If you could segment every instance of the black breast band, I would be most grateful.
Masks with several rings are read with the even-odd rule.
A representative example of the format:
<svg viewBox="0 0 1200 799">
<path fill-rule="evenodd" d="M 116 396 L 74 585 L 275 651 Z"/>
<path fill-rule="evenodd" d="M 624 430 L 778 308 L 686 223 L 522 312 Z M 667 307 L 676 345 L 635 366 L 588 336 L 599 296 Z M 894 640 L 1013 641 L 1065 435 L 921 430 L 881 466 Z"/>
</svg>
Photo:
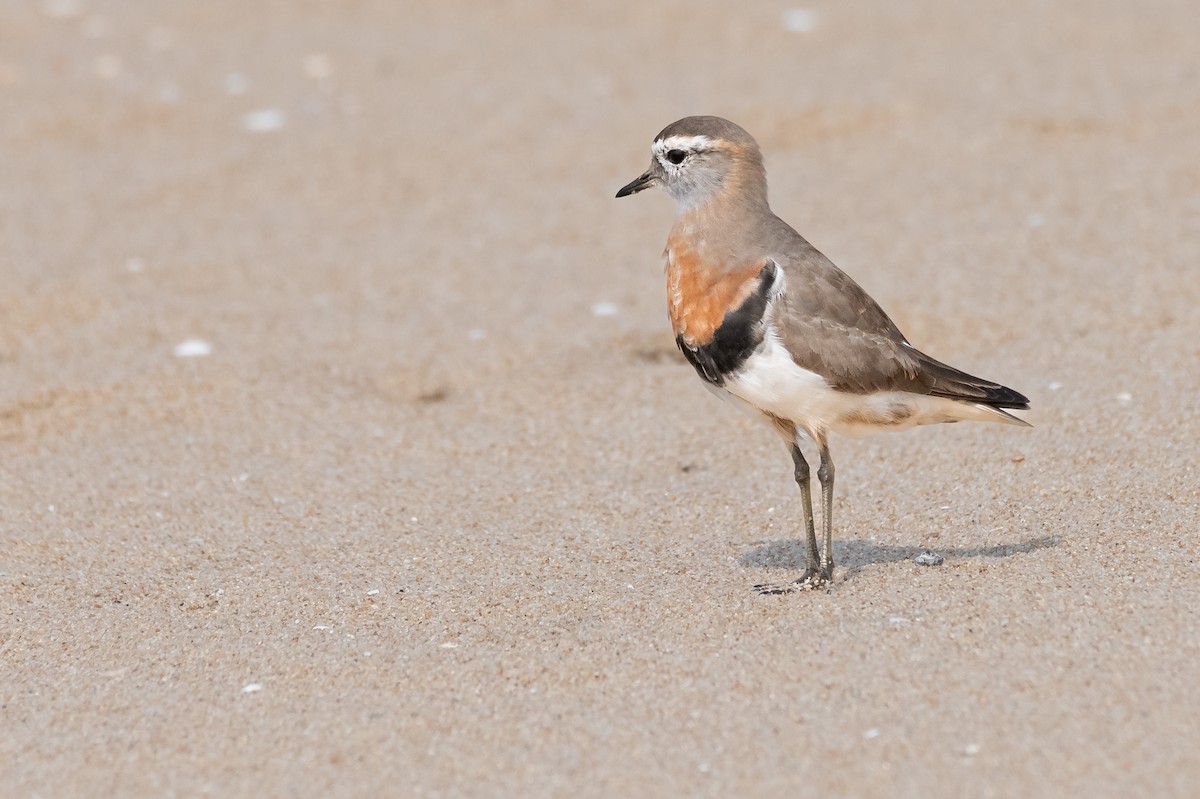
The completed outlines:
<svg viewBox="0 0 1200 799">
<path fill-rule="evenodd" d="M 764 332 L 762 323 L 775 279 L 778 265 L 771 260 L 758 274 L 759 282 L 753 293 L 737 307 L 728 311 L 708 344 L 696 346 L 687 344 L 681 336 L 677 336 L 676 343 L 684 355 L 703 379 L 717 386 L 722 386 L 726 378 L 741 369 L 746 361 L 763 342 Z"/>
</svg>

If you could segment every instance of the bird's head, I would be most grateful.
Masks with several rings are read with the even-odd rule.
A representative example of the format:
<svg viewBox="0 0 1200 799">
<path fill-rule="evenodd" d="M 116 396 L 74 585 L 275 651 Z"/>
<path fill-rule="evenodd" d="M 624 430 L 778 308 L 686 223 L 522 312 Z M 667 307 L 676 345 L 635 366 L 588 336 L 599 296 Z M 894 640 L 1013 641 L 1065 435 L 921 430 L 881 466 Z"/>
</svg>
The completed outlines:
<svg viewBox="0 0 1200 799">
<path fill-rule="evenodd" d="M 676 201 L 681 212 L 703 206 L 716 196 L 725 194 L 744 195 L 746 199 L 766 201 L 766 181 L 760 148 L 752 136 L 739 126 L 727 120 L 712 116 L 695 116 L 682 119 L 670 125 L 656 136 L 652 145 L 652 157 L 649 170 L 617 191 L 618 199 L 655 186 L 663 187 Z"/>
</svg>

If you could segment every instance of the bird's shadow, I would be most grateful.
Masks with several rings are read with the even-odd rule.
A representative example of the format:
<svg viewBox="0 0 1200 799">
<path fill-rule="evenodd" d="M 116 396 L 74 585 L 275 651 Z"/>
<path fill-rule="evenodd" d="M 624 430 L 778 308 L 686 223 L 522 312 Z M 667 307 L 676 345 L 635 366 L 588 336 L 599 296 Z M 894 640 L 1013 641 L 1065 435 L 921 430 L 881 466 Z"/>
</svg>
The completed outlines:
<svg viewBox="0 0 1200 799">
<path fill-rule="evenodd" d="M 1019 542 L 976 547 L 950 548 L 923 546 L 895 546 L 862 539 L 834 541 L 834 562 L 848 578 L 872 564 L 911 561 L 920 553 L 930 549 L 948 560 L 991 558 L 1003 558 L 1056 546 L 1058 542 L 1057 536 L 1039 536 Z M 749 542 L 754 548 L 740 556 L 742 566 L 786 570 L 803 570 L 806 565 L 805 549 L 798 539 Z"/>
</svg>

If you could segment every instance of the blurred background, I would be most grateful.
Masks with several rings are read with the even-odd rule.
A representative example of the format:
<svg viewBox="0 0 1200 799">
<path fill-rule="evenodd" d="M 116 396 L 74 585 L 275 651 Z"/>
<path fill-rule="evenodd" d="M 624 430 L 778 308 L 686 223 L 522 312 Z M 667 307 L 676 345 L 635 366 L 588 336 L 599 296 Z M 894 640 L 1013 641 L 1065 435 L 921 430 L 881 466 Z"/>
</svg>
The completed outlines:
<svg viewBox="0 0 1200 799">
<path fill-rule="evenodd" d="M 1100 795 L 1123 786 L 1182 796 L 1200 775 L 1195 753 L 1199 586 L 1195 572 L 1200 311 L 1200 8 L 1194 2 L 625 3 L 0 1 L 0 620 L 1 776 L 22 795 L 240 792 L 447 795 L 667 792 L 718 795 L 810 787 L 843 794 L 933 795 L 920 767 L 941 762 L 944 795 Z M 839 444 L 838 557 L 849 577 L 830 598 L 763 604 L 747 587 L 800 565 L 790 464 L 771 434 L 712 400 L 676 353 L 665 316 L 661 253 L 674 208 L 659 192 L 616 201 L 614 191 L 645 169 L 654 134 L 690 113 L 728 116 L 763 145 L 775 211 L 860 282 L 924 352 L 1029 394 L 1035 432 L 966 425 Z M 915 576 L 910 557 L 929 545 L 948 555 L 946 568 Z"/>
</svg>

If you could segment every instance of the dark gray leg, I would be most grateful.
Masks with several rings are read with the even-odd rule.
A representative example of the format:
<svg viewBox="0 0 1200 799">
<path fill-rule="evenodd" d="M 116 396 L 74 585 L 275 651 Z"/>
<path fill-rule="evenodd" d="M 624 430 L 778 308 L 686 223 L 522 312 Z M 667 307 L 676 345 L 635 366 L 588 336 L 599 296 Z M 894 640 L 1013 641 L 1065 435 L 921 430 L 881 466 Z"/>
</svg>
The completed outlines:
<svg viewBox="0 0 1200 799">
<path fill-rule="evenodd" d="M 814 521 L 811 492 L 810 468 L 799 447 L 793 443 L 791 453 L 793 459 L 795 480 L 800 489 L 802 500 L 802 507 L 806 535 L 807 557 L 807 572 L 815 572 L 819 567 L 819 554 Z"/>
<path fill-rule="evenodd" d="M 820 575 L 825 581 L 832 581 L 834 566 L 832 548 L 832 530 L 833 496 L 835 469 L 829 453 L 827 441 L 821 440 L 820 445 L 820 463 L 818 471 L 818 478 L 821 484 L 822 496 L 823 540 L 824 550 L 819 569 Z"/>
<path fill-rule="evenodd" d="M 818 548 L 812 503 L 810 473 L 810 468 L 799 447 L 793 442 L 790 449 L 794 464 L 794 476 L 801 493 L 806 541 L 807 558 L 806 569 L 802 577 L 789 584 L 766 584 L 756 585 L 755 589 L 762 594 L 780 594 L 819 587 L 827 583 L 832 572 L 832 562 L 826 570 Z M 825 468 L 826 457 L 823 450 L 821 469 Z"/>
</svg>

